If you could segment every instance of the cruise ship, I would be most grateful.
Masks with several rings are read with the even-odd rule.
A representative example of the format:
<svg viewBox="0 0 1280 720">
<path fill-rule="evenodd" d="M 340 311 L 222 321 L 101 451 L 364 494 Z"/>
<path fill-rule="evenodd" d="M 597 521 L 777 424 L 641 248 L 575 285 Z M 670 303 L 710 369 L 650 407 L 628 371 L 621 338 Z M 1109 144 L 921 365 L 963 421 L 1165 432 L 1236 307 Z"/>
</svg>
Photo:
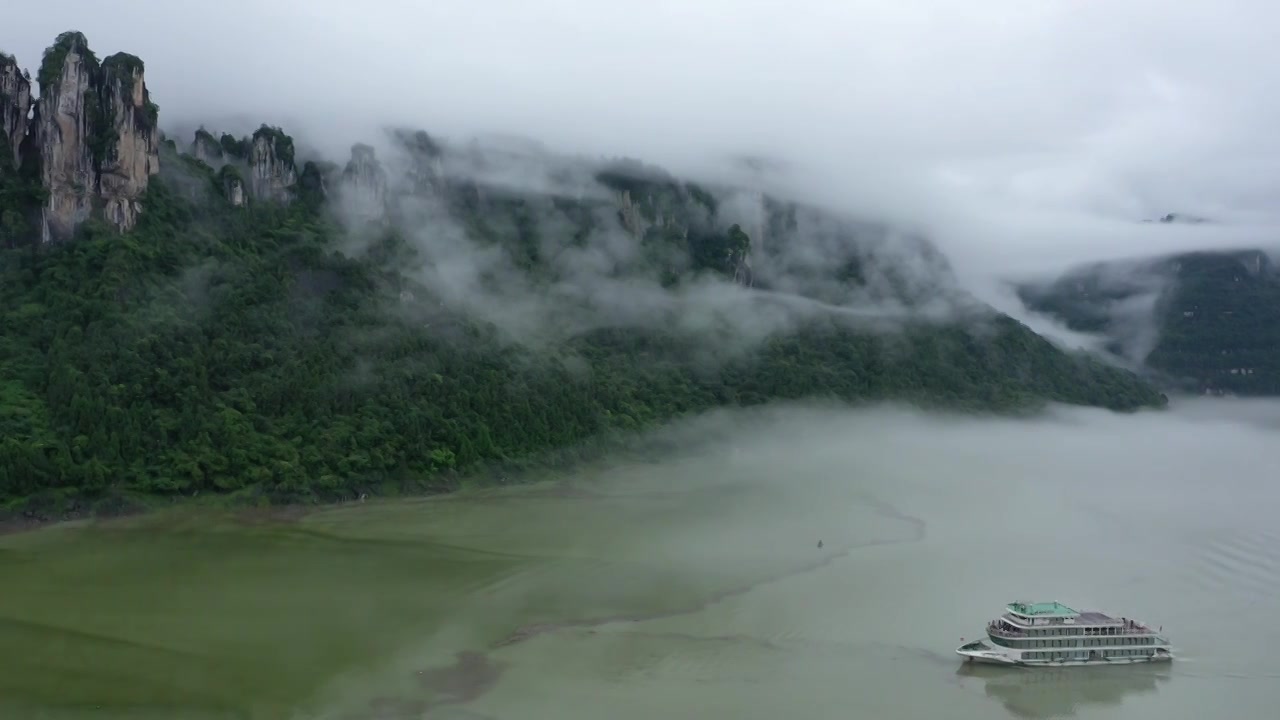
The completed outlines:
<svg viewBox="0 0 1280 720">
<path fill-rule="evenodd" d="M 1079 612 L 1057 602 L 1028 603 L 1014 602 L 1007 605 L 1005 614 L 987 624 L 985 638 L 963 644 L 956 651 L 968 661 L 1025 666 L 1058 666 L 1120 664 L 1172 660 L 1170 642 L 1157 631 L 1132 618 L 1115 618 L 1100 612 L 1089 611 Z"/>
</svg>

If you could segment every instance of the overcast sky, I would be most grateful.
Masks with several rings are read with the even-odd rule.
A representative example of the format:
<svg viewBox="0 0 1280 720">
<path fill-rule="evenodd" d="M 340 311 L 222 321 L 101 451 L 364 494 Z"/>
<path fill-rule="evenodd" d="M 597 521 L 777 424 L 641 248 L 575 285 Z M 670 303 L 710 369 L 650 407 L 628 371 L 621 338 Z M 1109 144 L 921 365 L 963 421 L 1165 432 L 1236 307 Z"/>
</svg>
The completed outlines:
<svg viewBox="0 0 1280 720">
<path fill-rule="evenodd" d="M 480 132 L 520 132 L 569 151 L 640 156 L 680 171 L 735 152 L 765 155 L 791 162 L 802 190 L 825 202 L 921 222 L 959 265 L 1003 272 L 1037 270 L 1101 256 L 1271 239 L 1278 180 L 1280 104 L 1280 6 L 1269 0 L 493 0 L 432 1 L 228 0 L 213 4 L 142 0 L 119 3 L 64 0 L 6 8 L 0 45 L 34 70 L 42 51 L 62 29 L 80 29 L 100 56 L 126 49 L 147 61 L 149 85 L 167 123 L 234 113 L 274 123 L 338 151 L 380 122 L 398 120 L 454 137 Z M 1131 221 L 1179 210 L 1250 224 L 1239 230 L 1130 227 Z"/>
</svg>

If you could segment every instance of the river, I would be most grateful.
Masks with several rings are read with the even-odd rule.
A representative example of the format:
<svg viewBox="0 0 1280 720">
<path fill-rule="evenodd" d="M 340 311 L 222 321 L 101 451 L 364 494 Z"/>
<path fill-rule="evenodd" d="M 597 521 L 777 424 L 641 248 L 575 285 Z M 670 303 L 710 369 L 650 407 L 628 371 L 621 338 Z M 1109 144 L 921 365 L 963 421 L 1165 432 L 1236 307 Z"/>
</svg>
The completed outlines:
<svg viewBox="0 0 1280 720">
<path fill-rule="evenodd" d="M 1202 402 L 1134 416 L 1059 409 L 1036 421 L 935 417 L 899 410 L 780 409 L 752 416 L 717 414 L 675 432 L 695 439 L 681 452 L 547 482 L 426 499 L 357 502 L 282 521 L 191 508 L 111 522 L 67 524 L 0 538 L 0 718 L 257 719 L 454 718 L 525 720 L 580 718 L 1115 718 L 1271 718 L 1280 696 L 1280 619 L 1275 598 L 1280 591 L 1280 455 L 1274 452 L 1276 406 Z M 1162 625 L 1180 657 L 1169 665 L 1023 670 L 964 666 L 953 649 L 1014 600 L 1053 600 Z"/>
</svg>

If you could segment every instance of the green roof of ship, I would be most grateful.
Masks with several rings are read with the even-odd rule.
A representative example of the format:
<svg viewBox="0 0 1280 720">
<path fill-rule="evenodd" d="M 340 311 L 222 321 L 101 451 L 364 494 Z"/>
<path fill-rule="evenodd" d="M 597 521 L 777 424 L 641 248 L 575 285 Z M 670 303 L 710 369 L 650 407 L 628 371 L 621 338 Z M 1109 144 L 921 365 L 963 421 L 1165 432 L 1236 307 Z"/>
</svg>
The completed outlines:
<svg viewBox="0 0 1280 720">
<path fill-rule="evenodd" d="M 1014 602 L 1008 605 L 1009 611 L 1026 616 L 1043 616 L 1072 617 L 1080 614 L 1076 610 L 1057 602 L 1027 603 Z"/>
</svg>

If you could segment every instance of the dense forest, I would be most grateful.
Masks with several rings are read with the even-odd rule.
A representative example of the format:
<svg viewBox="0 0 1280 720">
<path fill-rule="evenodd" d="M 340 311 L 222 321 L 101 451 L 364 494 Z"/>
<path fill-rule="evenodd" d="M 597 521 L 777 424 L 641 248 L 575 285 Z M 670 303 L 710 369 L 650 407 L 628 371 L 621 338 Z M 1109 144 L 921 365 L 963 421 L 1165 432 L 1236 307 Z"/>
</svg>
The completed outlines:
<svg viewBox="0 0 1280 720">
<path fill-rule="evenodd" d="M 1151 379 L 1171 388 L 1197 393 L 1268 396 L 1280 394 L 1280 274 L 1267 254 L 1260 250 L 1186 253 L 1121 263 L 1096 264 L 1072 270 L 1053 282 L 1021 285 L 1018 292 L 1027 307 L 1056 317 L 1073 330 L 1100 334 L 1107 339 L 1109 349 L 1142 365 Z"/>
<path fill-rule="evenodd" d="M 873 327 L 842 310 L 867 301 L 910 308 L 963 295 L 946 284 L 946 263 L 925 241 L 878 232 L 766 197 L 759 223 L 735 222 L 725 194 L 630 162 L 554 169 L 549 175 L 579 183 L 574 191 L 514 189 L 477 178 L 494 158 L 449 152 L 423 132 L 392 132 L 405 164 L 392 189 L 368 146 L 357 145 L 346 168 L 316 159 L 295 161 L 292 137 L 266 125 L 248 138 L 200 131 L 190 147 L 159 141 L 159 169 L 140 194 L 136 225 L 108 222 L 99 206 L 65 241 L 41 242 L 38 226 L 49 196 L 37 152 L 0 152 L 0 502 L 30 512 L 77 503 L 110 512 L 138 498 L 219 494 L 254 502 L 315 501 L 394 491 L 451 488 L 463 474 L 571 460 L 596 444 L 690 413 L 782 399 L 897 400 L 965 410 L 1014 411 L 1053 401 L 1128 410 L 1164 404 L 1163 395 L 1129 372 L 1059 349 L 1011 318 L 981 309 L 945 319 L 895 321 L 892 328 Z M 712 288 L 734 301 L 705 323 L 697 288 Z M 145 111 L 124 132 L 152 133 L 157 109 L 145 96 Z M 85 53 L 82 37 L 66 34 L 52 50 Z M 804 298 L 810 310 L 777 312 L 787 298 Z M 113 162 L 110 133 L 94 163 Z M 515 311 L 540 303 L 544 313 L 525 318 Z M 448 240 L 470 255 L 442 257 Z M 639 296 L 667 303 L 640 312 Z M 59 77 L 47 56 L 41 79 Z M 602 264 L 597 257 L 610 242 L 616 255 Z M 468 172 L 451 175 L 450 162 L 465 162 Z"/>
</svg>

